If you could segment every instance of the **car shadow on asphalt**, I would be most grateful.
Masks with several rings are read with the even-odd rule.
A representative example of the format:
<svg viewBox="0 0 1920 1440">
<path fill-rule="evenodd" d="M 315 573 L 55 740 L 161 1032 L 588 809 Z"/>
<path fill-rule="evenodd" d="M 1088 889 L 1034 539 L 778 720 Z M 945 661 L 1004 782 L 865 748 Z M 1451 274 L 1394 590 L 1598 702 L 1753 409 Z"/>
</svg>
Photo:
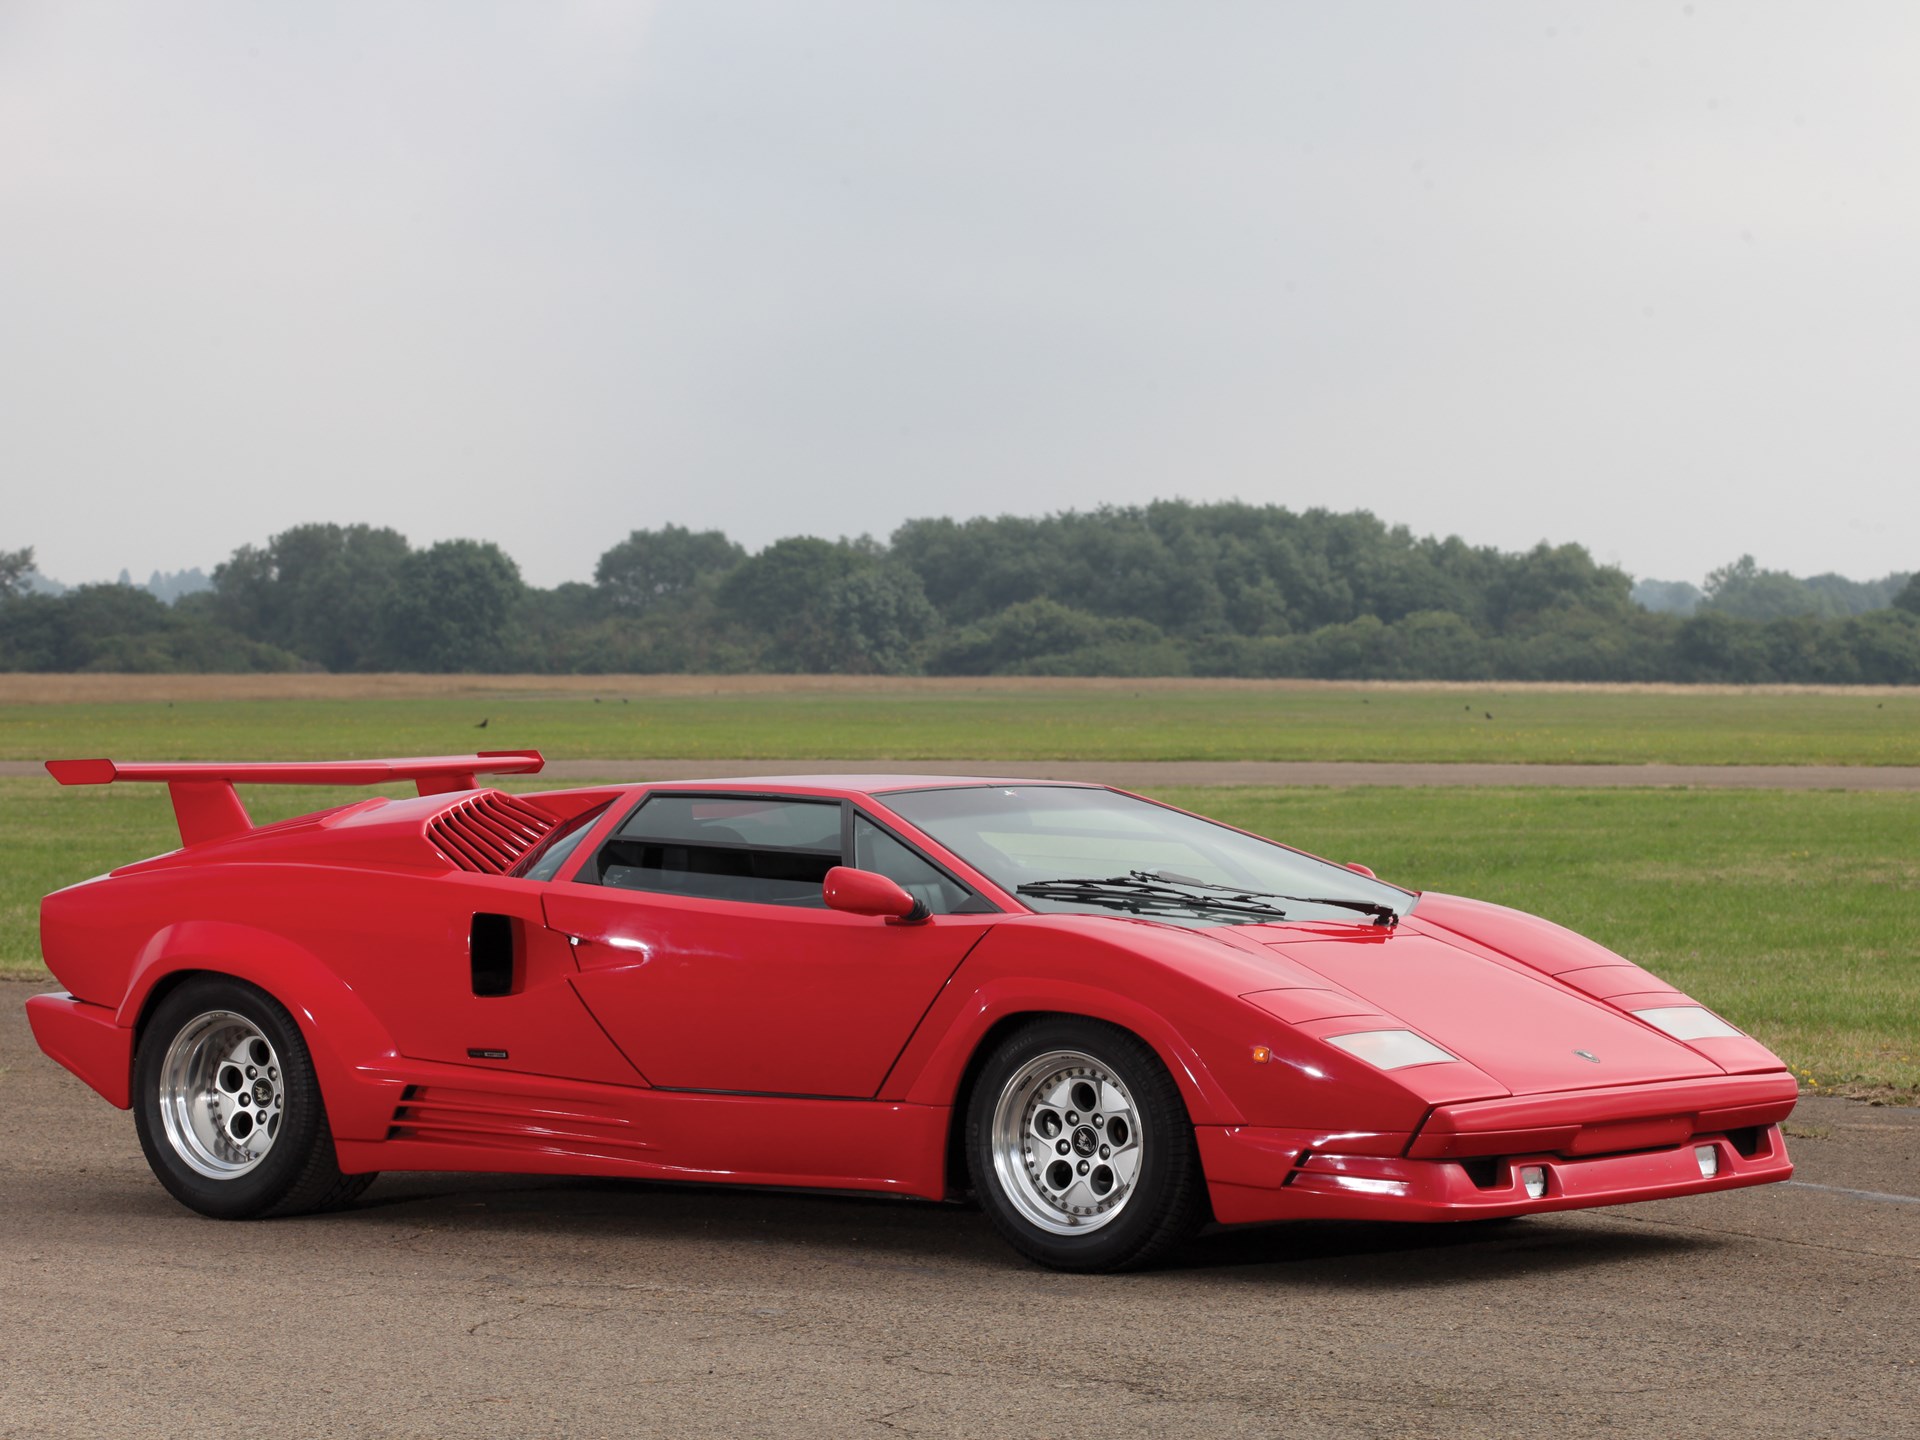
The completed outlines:
<svg viewBox="0 0 1920 1440">
<path fill-rule="evenodd" d="M 781 1249 L 854 1267 L 907 1270 L 932 1276 L 962 1268 L 1020 1265 L 972 1206 L 866 1193 L 652 1182 L 601 1178 L 402 1174 L 382 1177 L 350 1210 L 325 1218 L 341 1224 L 407 1230 L 429 1225 L 440 1235 L 466 1230 L 478 1244 L 503 1234 L 581 1239 L 637 1247 L 733 1246 Z"/>
<path fill-rule="evenodd" d="M 1728 1242 L 1714 1236 L 1544 1216 L 1508 1220 L 1428 1224 L 1307 1221 L 1234 1229 L 1210 1228 L 1181 1251 L 1178 1267 L 1271 1284 L 1294 1277 L 1317 1282 L 1336 1271 L 1342 1286 L 1382 1285 L 1400 1289 L 1411 1281 L 1443 1284 L 1455 1279 L 1476 1281 L 1713 1251 Z"/>
<path fill-rule="evenodd" d="M 469 1227 L 477 1240 L 502 1230 L 592 1236 L 614 1241 L 734 1244 L 832 1253 L 843 1264 L 938 1271 L 943 1267 L 1034 1270 L 1003 1243 L 976 1206 L 883 1196 L 582 1178 L 458 1177 L 413 1174 L 384 1178 L 338 1221 L 383 1226 Z M 1701 1253 L 1729 1243 L 1709 1234 L 1685 1233 L 1583 1218 L 1547 1217 L 1431 1225 L 1318 1221 L 1236 1228 L 1211 1227 L 1141 1279 L 1182 1274 L 1283 1284 L 1403 1287 L 1411 1283 L 1442 1285 Z"/>
</svg>

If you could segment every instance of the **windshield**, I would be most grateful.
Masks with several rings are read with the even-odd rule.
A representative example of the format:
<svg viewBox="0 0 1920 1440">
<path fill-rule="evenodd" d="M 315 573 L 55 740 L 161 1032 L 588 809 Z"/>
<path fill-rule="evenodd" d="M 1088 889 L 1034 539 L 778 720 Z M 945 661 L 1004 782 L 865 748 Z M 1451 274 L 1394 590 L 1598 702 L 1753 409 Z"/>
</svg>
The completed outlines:
<svg viewBox="0 0 1920 1440">
<path fill-rule="evenodd" d="M 1142 800 L 1101 789 L 1060 786 L 956 787 L 885 795 L 889 807 L 1037 911 L 1085 913 L 1143 913 L 1125 901 L 1144 876 L 1191 893 L 1191 909 L 1156 900 L 1150 911 L 1154 918 L 1192 925 L 1272 921 L 1282 915 L 1213 903 L 1220 891 L 1271 897 L 1269 906 L 1291 920 L 1365 922 L 1354 910 L 1315 901 L 1338 900 L 1382 907 L 1400 916 L 1412 907 L 1414 897 L 1395 887 L 1289 848 Z M 1047 884 L 1065 880 L 1121 881 L 1096 899 L 1088 890 Z"/>
</svg>

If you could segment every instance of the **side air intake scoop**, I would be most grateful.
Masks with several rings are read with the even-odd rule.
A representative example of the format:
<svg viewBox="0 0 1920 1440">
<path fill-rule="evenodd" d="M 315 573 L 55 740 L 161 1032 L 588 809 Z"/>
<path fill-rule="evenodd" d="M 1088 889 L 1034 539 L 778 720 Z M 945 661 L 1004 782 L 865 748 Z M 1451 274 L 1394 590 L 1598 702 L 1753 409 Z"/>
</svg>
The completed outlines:
<svg viewBox="0 0 1920 1440">
<path fill-rule="evenodd" d="M 368 760 L 272 763 L 120 763 L 107 759 L 48 760 L 45 768 L 62 785 L 100 785 L 124 780 L 168 783 L 184 846 L 248 833 L 253 824 L 233 788 L 236 783 L 306 785 L 376 785 L 412 780 L 421 796 L 474 790 L 478 774 L 531 774 L 542 770 L 545 761 L 538 750 L 488 751 L 469 755 Z"/>
</svg>

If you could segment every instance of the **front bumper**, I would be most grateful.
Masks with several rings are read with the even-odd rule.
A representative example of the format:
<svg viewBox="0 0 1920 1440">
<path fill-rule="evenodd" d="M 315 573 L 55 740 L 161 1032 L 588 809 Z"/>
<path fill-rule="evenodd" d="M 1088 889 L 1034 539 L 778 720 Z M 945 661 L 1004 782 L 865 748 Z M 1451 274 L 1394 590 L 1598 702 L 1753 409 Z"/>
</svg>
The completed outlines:
<svg viewBox="0 0 1920 1440">
<path fill-rule="evenodd" d="M 1715 1192 L 1785 1180 L 1794 1172 L 1778 1127 L 1797 1099 L 1791 1076 L 1783 1072 L 1439 1106 L 1413 1135 L 1324 1135 L 1248 1126 L 1205 1126 L 1195 1129 L 1217 1219 L 1224 1224 L 1312 1218 L 1441 1221 L 1503 1217 Z M 1530 1195 L 1521 1172 L 1542 1171 L 1544 1191 Z M 1703 1172 L 1700 1150 L 1711 1150 L 1711 1174 Z"/>
</svg>

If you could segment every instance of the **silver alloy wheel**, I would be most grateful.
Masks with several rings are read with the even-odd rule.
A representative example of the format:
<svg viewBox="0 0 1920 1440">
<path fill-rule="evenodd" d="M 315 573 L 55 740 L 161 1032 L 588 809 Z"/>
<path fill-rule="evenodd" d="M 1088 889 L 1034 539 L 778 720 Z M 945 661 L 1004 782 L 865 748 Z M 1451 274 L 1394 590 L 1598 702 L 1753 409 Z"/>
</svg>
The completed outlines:
<svg viewBox="0 0 1920 1440">
<path fill-rule="evenodd" d="M 1007 1080 L 994 1107 L 991 1130 L 992 1157 L 1000 1188 L 1023 1219 L 1056 1236 L 1085 1234 L 1111 1223 L 1124 1208 L 1135 1190 L 1147 1142 L 1138 1110 L 1127 1086 L 1099 1059 L 1078 1050 L 1053 1050 L 1030 1059 Z"/>
<path fill-rule="evenodd" d="M 200 1175 L 216 1180 L 235 1179 L 254 1170 L 270 1151 L 281 1125 L 285 1093 L 282 1063 L 262 1030 L 250 1018 L 223 1009 L 196 1016 L 177 1031 L 160 1065 L 157 1103 L 167 1140 L 181 1160 Z"/>
</svg>

